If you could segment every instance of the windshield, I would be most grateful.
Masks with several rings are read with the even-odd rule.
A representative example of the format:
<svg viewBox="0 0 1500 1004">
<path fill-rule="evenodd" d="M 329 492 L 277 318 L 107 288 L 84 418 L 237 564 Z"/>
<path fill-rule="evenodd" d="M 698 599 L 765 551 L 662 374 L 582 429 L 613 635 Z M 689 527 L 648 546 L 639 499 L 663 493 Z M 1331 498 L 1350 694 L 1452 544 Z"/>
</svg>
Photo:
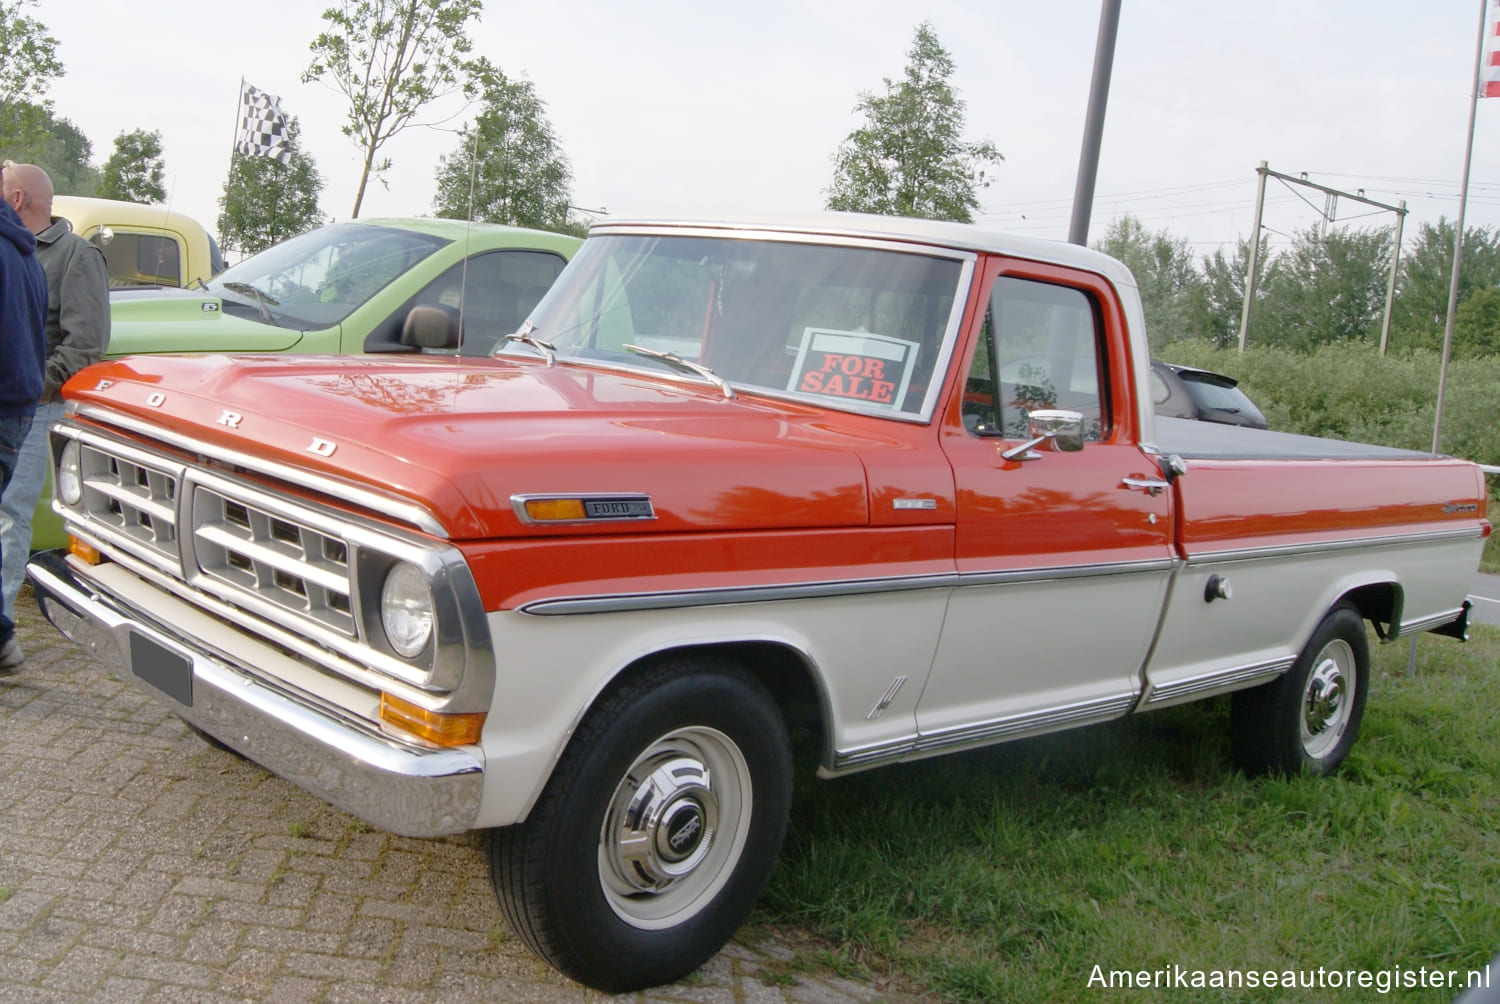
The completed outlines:
<svg viewBox="0 0 1500 1004">
<path fill-rule="evenodd" d="M 337 324 L 401 275 L 445 244 L 446 239 L 397 229 L 346 222 L 319 228 L 275 245 L 216 276 L 205 285 L 208 292 L 223 299 L 228 311 L 281 327 L 303 330 L 329 327 Z"/>
<path fill-rule="evenodd" d="M 811 399 L 835 407 L 926 417 L 937 394 L 931 377 L 950 349 L 966 260 L 910 252 L 744 238 L 613 235 L 592 236 L 530 317 L 529 335 L 554 347 L 558 357 L 594 360 L 656 372 L 681 370 L 665 361 L 630 352 L 631 345 L 706 366 L 734 386 Z M 536 348 L 510 342 L 500 351 L 515 355 L 536 354 Z"/>
</svg>

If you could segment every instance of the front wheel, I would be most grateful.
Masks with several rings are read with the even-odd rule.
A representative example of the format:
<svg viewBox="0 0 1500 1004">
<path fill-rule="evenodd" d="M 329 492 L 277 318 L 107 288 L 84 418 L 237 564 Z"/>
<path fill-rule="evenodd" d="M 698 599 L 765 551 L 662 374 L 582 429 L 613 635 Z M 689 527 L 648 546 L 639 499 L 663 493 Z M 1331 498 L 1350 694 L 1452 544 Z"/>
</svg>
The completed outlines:
<svg viewBox="0 0 1500 1004">
<path fill-rule="evenodd" d="M 1369 650 L 1363 622 L 1355 608 L 1341 605 L 1328 612 L 1290 670 L 1274 681 L 1234 694 L 1231 715 L 1234 760 L 1248 774 L 1329 775 L 1341 764 L 1357 738 L 1367 695 L 1369 676 Z"/>
<path fill-rule="evenodd" d="M 718 951 L 745 919 L 768 879 L 785 830 L 791 794 L 791 760 L 785 726 L 773 700 L 760 683 L 733 663 L 686 658 L 657 666 L 603 697 L 582 722 L 526 822 L 490 832 L 488 851 L 491 880 L 508 924 L 531 948 L 564 974 L 597 989 L 618 993 L 671 982 L 691 972 Z"/>
</svg>

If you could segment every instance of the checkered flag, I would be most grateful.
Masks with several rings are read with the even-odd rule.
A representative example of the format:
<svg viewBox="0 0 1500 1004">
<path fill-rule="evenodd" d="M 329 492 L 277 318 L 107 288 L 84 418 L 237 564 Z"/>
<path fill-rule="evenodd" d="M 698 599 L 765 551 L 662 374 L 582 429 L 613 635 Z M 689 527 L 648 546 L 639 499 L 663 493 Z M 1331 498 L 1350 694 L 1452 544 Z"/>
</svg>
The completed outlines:
<svg viewBox="0 0 1500 1004">
<path fill-rule="evenodd" d="M 263 156 L 275 159 L 286 165 L 290 165 L 291 151 L 288 145 L 288 121 L 277 97 L 247 85 L 242 90 L 240 119 L 234 148 L 236 152 L 249 156 Z"/>
</svg>

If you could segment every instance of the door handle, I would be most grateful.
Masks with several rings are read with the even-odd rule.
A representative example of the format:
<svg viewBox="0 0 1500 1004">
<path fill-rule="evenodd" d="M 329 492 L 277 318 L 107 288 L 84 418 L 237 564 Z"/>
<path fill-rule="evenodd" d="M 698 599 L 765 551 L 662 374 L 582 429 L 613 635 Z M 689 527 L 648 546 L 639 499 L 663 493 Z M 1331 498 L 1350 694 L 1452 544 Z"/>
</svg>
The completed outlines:
<svg viewBox="0 0 1500 1004">
<path fill-rule="evenodd" d="M 1157 479 L 1128 476 L 1123 478 L 1120 487 L 1133 490 L 1141 490 L 1154 497 L 1171 486 L 1168 481 Z"/>
</svg>

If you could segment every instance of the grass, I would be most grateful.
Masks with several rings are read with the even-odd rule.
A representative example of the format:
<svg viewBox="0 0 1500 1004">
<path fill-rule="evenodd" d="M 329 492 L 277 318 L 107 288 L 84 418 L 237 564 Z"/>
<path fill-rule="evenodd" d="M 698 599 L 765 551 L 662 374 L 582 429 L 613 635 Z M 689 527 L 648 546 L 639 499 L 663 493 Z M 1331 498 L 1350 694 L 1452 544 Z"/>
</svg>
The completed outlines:
<svg viewBox="0 0 1500 1004">
<path fill-rule="evenodd" d="M 1116 992 L 1088 986 L 1093 969 L 1394 970 L 1481 968 L 1500 946 L 1500 837 L 1493 822 L 1500 807 L 1500 630 L 1477 626 L 1468 646 L 1432 636 L 1420 639 L 1417 677 L 1406 678 L 1406 643 L 1379 647 L 1362 737 L 1334 778 L 1246 779 L 1229 765 L 1227 699 L 1159 711 L 1108 725 L 799 787 L 788 840 L 758 919 L 802 927 L 841 946 L 844 955 L 877 971 L 899 971 L 950 999 L 966 1001 L 1095 999 Z M 1128 999 L 1283 1001 L 1367 1000 L 1373 990 L 1338 991 L 1323 989 L 1159 990 Z M 1450 1002 L 1457 990 L 1401 990 L 1396 999 Z"/>
</svg>

